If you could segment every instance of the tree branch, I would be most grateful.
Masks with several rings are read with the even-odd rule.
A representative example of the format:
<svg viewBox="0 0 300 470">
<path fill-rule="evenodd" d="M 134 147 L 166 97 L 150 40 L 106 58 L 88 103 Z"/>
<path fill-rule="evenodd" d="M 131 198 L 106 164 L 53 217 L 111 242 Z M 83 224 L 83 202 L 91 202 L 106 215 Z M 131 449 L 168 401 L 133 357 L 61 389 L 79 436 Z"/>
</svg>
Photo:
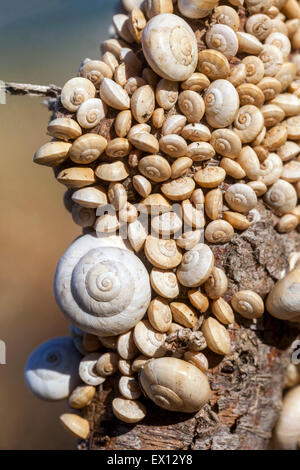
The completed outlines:
<svg viewBox="0 0 300 470">
<path fill-rule="evenodd" d="M 47 86 L 41 85 L 28 84 L 14 83 L 5 83 L 4 81 L 4 91 L 11 95 L 22 95 L 39 96 L 53 98 L 57 98 L 61 92 L 61 88 L 53 84 Z M 0 92 L 3 88 L 3 84 L 0 83 Z"/>
</svg>

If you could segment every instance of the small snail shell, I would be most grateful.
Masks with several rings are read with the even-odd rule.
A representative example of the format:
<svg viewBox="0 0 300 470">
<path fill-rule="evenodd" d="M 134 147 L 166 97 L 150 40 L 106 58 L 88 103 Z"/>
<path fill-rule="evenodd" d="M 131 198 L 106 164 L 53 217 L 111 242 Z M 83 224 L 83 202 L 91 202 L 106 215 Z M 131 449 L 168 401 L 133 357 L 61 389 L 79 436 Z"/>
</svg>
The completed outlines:
<svg viewBox="0 0 300 470">
<path fill-rule="evenodd" d="M 163 214 L 155 216 L 151 222 L 151 226 L 155 232 L 161 235 L 165 238 L 178 232 L 182 227 L 182 222 L 181 217 L 174 212 L 168 212 Z"/>
<path fill-rule="evenodd" d="M 279 233 L 289 233 L 296 229 L 299 223 L 299 219 L 297 215 L 291 214 L 285 214 L 284 216 L 280 218 L 279 222 L 277 223 L 276 228 Z"/>
<path fill-rule="evenodd" d="M 62 337 L 49 340 L 41 345 L 32 352 L 27 361 L 25 368 L 25 381 L 32 393 L 42 399 L 51 401 L 60 400 L 67 398 L 71 392 L 80 382 L 78 374 L 78 369 L 81 356 L 74 346 L 71 337 Z"/>
<path fill-rule="evenodd" d="M 141 392 L 138 381 L 133 377 L 122 376 L 119 381 L 118 385 L 120 394 L 125 398 L 131 400 L 139 398 L 141 394 Z"/>
<path fill-rule="evenodd" d="M 200 186 L 204 188 L 214 188 L 218 186 L 225 180 L 226 174 L 225 170 L 223 168 L 219 167 L 207 167 L 201 170 L 200 170 L 194 175 L 194 179 L 196 183 Z"/>
<path fill-rule="evenodd" d="M 162 270 L 157 268 L 153 268 L 150 274 L 150 279 L 152 287 L 158 295 L 164 298 L 171 299 L 176 298 L 179 294 L 179 288 L 177 278 L 173 272 L 169 271 Z"/>
<path fill-rule="evenodd" d="M 131 12 L 134 9 L 141 8 L 142 4 L 143 4 L 144 0 L 122 0 L 122 4 L 123 6 L 127 12 Z"/>
<path fill-rule="evenodd" d="M 247 217 L 239 213 L 229 211 L 225 211 L 223 215 L 223 218 L 232 225 L 233 228 L 239 230 L 245 230 L 249 228 L 251 224 L 251 223 L 247 218 Z"/>
<path fill-rule="evenodd" d="M 205 107 L 206 117 L 208 124 L 215 128 L 223 128 L 229 126 L 234 120 L 239 108 L 239 97 L 237 92 L 233 85 L 229 81 L 220 79 L 213 82 L 211 84 L 206 91 L 204 99 L 205 103 Z"/>
<path fill-rule="evenodd" d="M 100 357 L 100 353 L 96 352 L 95 353 L 91 353 L 84 357 L 81 361 L 79 367 L 79 374 L 82 381 L 88 385 L 97 386 L 105 382 L 105 378 L 99 376 L 96 370 L 96 366 L 97 362 Z"/>
<path fill-rule="evenodd" d="M 277 149 L 277 153 L 283 162 L 289 161 L 290 160 L 297 156 L 300 152 L 300 146 L 295 142 L 291 141 L 287 141 L 284 145 Z"/>
<path fill-rule="evenodd" d="M 94 224 L 94 228 L 97 236 L 100 236 L 104 234 L 115 233 L 120 229 L 121 225 L 119 218 L 114 214 L 104 214 L 96 219 L 96 223 Z"/>
<path fill-rule="evenodd" d="M 226 174 L 236 179 L 241 179 L 245 177 L 246 173 L 240 164 L 236 161 L 229 158 L 223 157 L 220 163 L 221 168 L 223 168 L 226 172 Z"/>
<path fill-rule="evenodd" d="M 95 173 L 91 168 L 83 167 L 78 168 L 74 168 L 69 168 L 60 172 L 57 177 L 57 181 L 62 184 L 70 188 L 75 188 L 73 189 L 82 188 L 88 186 L 96 182 Z"/>
<path fill-rule="evenodd" d="M 212 80 L 222 79 L 226 79 L 230 73 L 230 68 L 228 60 L 223 53 L 213 49 L 207 49 L 201 51 L 198 56 L 198 70 Z"/>
<path fill-rule="evenodd" d="M 259 57 L 263 63 L 265 71 L 265 75 L 271 76 L 275 76 L 279 71 L 284 61 L 283 54 L 279 48 L 271 44 L 265 44 L 262 50 L 259 55 Z"/>
<path fill-rule="evenodd" d="M 54 167 L 59 165 L 66 161 L 69 155 L 69 151 L 72 145 L 72 144 L 64 142 L 59 142 L 53 141 L 55 142 L 49 142 L 41 146 L 36 152 L 33 159 L 34 163 L 51 167 Z"/>
<path fill-rule="evenodd" d="M 127 376 L 133 376 L 132 364 L 131 361 L 128 361 L 123 359 L 119 359 L 118 366 L 118 368 L 121 374 Z"/>
<path fill-rule="evenodd" d="M 268 44 L 276 46 L 282 53 L 284 59 L 286 60 L 291 51 L 291 45 L 290 41 L 287 36 L 279 32 L 272 32 L 267 38 L 264 44 Z"/>
<path fill-rule="evenodd" d="M 203 294 L 197 289 L 193 289 L 188 291 L 188 298 L 192 305 L 202 313 L 204 313 L 208 310 L 209 306 L 209 300 L 207 296 Z"/>
<path fill-rule="evenodd" d="M 118 137 L 123 138 L 127 135 L 131 127 L 132 123 L 132 114 L 130 110 L 124 110 L 119 113 L 116 118 L 115 123 L 115 130 Z"/>
<path fill-rule="evenodd" d="M 133 178 L 133 185 L 135 189 L 139 194 L 141 196 L 144 198 L 148 197 L 151 194 L 152 190 L 152 186 L 151 184 L 144 176 L 140 175 L 135 175 Z"/>
<path fill-rule="evenodd" d="M 115 398 L 112 403 L 112 409 L 114 414 L 120 421 L 133 424 L 141 421 L 145 418 L 146 414 L 146 409 L 143 404 L 136 400 L 130 400 L 123 398 Z"/>
<path fill-rule="evenodd" d="M 198 317 L 194 309 L 193 309 L 187 305 L 181 302 L 171 302 L 170 306 L 173 316 L 174 321 L 179 324 L 187 328 L 191 328 L 192 329 L 196 326 L 198 319 Z"/>
<path fill-rule="evenodd" d="M 198 93 L 190 90 L 186 90 L 181 92 L 179 96 L 178 103 L 180 109 L 190 123 L 196 123 L 201 120 L 203 116 L 205 111 L 205 107 L 203 99 Z"/>
<path fill-rule="evenodd" d="M 211 273 L 214 265 L 214 256 L 211 250 L 208 246 L 203 244 L 196 245 L 196 247 L 184 254 L 181 265 L 177 268 L 177 275 L 179 282 L 183 285 L 187 287 L 197 287 L 204 283 L 207 280 Z"/>
<path fill-rule="evenodd" d="M 155 359 L 147 362 L 142 369 L 140 375 L 140 380 L 141 386 L 144 392 L 154 403 L 162 408 L 173 411 L 192 413 L 197 411 L 210 399 L 210 389 L 207 378 L 198 368 L 191 364 L 176 358 L 167 358 Z"/>
<path fill-rule="evenodd" d="M 58 118 L 51 121 L 48 126 L 47 130 L 49 135 L 58 139 L 65 141 L 72 140 L 76 139 L 82 135 L 82 130 L 78 123 L 74 120 L 70 118 Z"/>
<path fill-rule="evenodd" d="M 293 116 L 295 117 L 291 117 L 285 120 L 285 125 L 287 129 L 288 135 L 288 139 L 294 140 L 298 140 L 300 137 L 300 117 L 298 116 Z"/>
<path fill-rule="evenodd" d="M 231 158 L 235 158 L 239 156 L 242 149 L 241 141 L 239 137 L 236 133 L 229 129 L 220 129 L 213 131 L 211 135 L 211 139 L 210 143 L 214 148 L 217 153 L 223 156 Z"/>
<path fill-rule="evenodd" d="M 100 179 L 110 182 L 115 182 L 124 180 L 129 176 L 129 172 L 127 166 L 121 161 L 117 161 L 113 163 L 103 163 L 98 166 L 95 171 L 96 176 Z"/>
<path fill-rule="evenodd" d="M 265 40 L 272 30 L 272 21 L 270 17 L 264 14 L 258 14 L 260 13 L 252 15 L 248 18 L 246 25 L 246 29 L 247 33 L 254 35 L 257 39 L 261 41 Z"/>
<path fill-rule="evenodd" d="M 130 108 L 130 99 L 126 91 L 119 85 L 111 79 L 105 78 L 102 82 L 100 86 L 100 96 L 102 100 L 109 106 L 115 109 L 120 110 L 125 110 Z"/>
<path fill-rule="evenodd" d="M 159 142 L 160 150 L 172 158 L 177 158 L 185 156 L 187 153 L 188 147 L 186 141 L 180 136 L 176 134 L 170 134 L 162 137 Z"/>
<path fill-rule="evenodd" d="M 238 212 L 245 213 L 249 212 L 249 211 L 257 206 L 257 197 L 253 189 L 249 186 L 245 184 L 238 183 L 229 187 L 225 194 L 226 201 L 230 208 Z"/>
<path fill-rule="evenodd" d="M 203 18 L 209 15 L 211 11 L 218 2 L 217 0 L 178 0 L 178 6 L 179 10 L 182 15 L 188 18 L 195 19 Z"/>
<path fill-rule="evenodd" d="M 161 79 L 158 84 L 156 88 L 156 99 L 159 105 L 160 106 L 165 110 L 170 110 L 176 103 L 178 99 L 178 83 L 164 79 Z"/>
<path fill-rule="evenodd" d="M 261 107 L 261 111 L 263 115 L 264 119 L 264 123 L 266 127 L 272 127 L 274 126 L 284 119 L 285 115 L 284 111 L 278 106 L 273 104 L 268 104 Z"/>
<path fill-rule="evenodd" d="M 226 325 L 228 325 L 234 323 L 234 314 L 232 309 L 230 305 L 221 297 L 212 302 L 211 306 L 212 312 L 220 322 Z"/>
<path fill-rule="evenodd" d="M 138 8 L 134 8 L 131 12 L 129 16 L 129 30 L 131 34 L 131 35 L 137 43 L 141 43 L 142 39 L 142 34 L 143 30 L 146 25 L 147 21 L 144 14 L 142 10 Z"/>
<path fill-rule="evenodd" d="M 213 147 L 210 143 L 204 142 L 193 142 L 188 146 L 186 155 L 194 161 L 203 161 L 212 159 L 215 155 L 215 151 Z"/>
<path fill-rule="evenodd" d="M 107 146 L 106 151 L 106 155 L 111 158 L 123 158 L 129 154 L 132 148 L 130 143 L 128 139 L 122 138 L 115 138 L 110 141 Z"/>
<path fill-rule="evenodd" d="M 230 7 L 225 5 L 221 5 L 214 8 L 214 12 L 212 16 L 212 21 L 217 23 L 220 24 L 224 24 L 232 28 L 235 32 L 238 31 L 240 24 L 240 19 L 238 14 L 234 9 Z"/>
<path fill-rule="evenodd" d="M 66 83 L 62 89 L 61 96 L 61 101 L 63 106 L 68 110 L 72 112 L 75 112 L 83 102 L 90 98 L 94 98 L 96 94 L 96 89 L 93 83 L 89 79 L 79 77 L 75 77 L 66 82 Z"/>
<path fill-rule="evenodd" d="M 221 355 L 226 355 L 230 353 L 231 344 L 230 341 L 230 337 L 228 332 L 224 326 L 215 319 L 213 317 L 209 317 L 204 323 L 201 330 L 204 336 L 207 343 L 208 348 L 212 350 L 215 353 Z"/>
<path fill-rule="evenodd" d="M 74 242 L 61 259 L 56 272 L 55 281 L 55 294 L 56 300 L 62 311 L 75 325 L 90 333 L 102 336 L 110 336 L 122 333 L 133 327 L 144 315 L 151 299 L 149 276 L 142 262 L 134 255 L 126 249 L 124 243 L 117 237 L 104 237 L 98 238 L 93 235 L 85 235 Z"/>
<path fill-rule="evenodd" d="M 233 29 L 227 25 L 221 24 L 214 24 L 208 31 L 205 38 L 208 48 L 216 50 L 224 54 L 226 58 L 230 59 L 236 55 L 238 50 L 238 40 L 236 35 Z"/>
<path fill-rule="evenodd" d="M 205 355 L 200 352 L 188 351 L 184 353 L 184 360 L 188 362 L 197 367 L 201 371 L 205 373 L 207 372 L 209 368 L 209 364 L 207 359 Z"/>
<path fill-rule="evenodd" d="M 69 398 L 68 402 L 70 407 L 74 409 L 82 409 L 89 405 L 94 397 L 96 392 L 96 388 L 93 386 L 83 385 L 81 385 L 77 387 L 73 391 Z"/>
<path fill-rule="evenodd" d="M 225 243 L 229 242 L 233 238 L 234 234 L 234 230 L 232 226 L 228 222 L 221 220 L 216 220 L 211 222 L 206 226 L 205 233 L 205 237 L 208 242 L 216 244 Z"/>
<path fill-rule="evenodd" d="M 152 194 L 151 194 L 146 198 L 141 201 L 138 207 L 138 210 L 143 213 L 147 213 L 153 215 L 158 215 L 158 214 L 166 212 L 171 211 L 172 207 L 168 200 L 162 196 L 162 195 L 158 193 L 154 193 Z"/>
<path fill-rule="evenodd" d="M 268 12 L 269 9 L 272 5 L 272 0 L 246 0 L 246 5 L 249 10 L 251 13 Z"/>
<path fill-rule="evenodd" d="M 282 162 L 279 156 L 275 153 L 269 153 L 268 157 L 267 158 L 261 165 L 259 175 L 260 173 L 259 180 L 261 181 L 267 185 L 268 186 L 269 186 L 275 183 L 280 177 L 282 173 Z"/>
<path fill-rule="evenodd" d="M 107 147 L 107 142 L 105 138 L 97 134 L 88 133 L 79 137 L 74 141 L 70 150 L 70 157 L 73 162 L 79 164 L 88 164 L 98 159 L 103 153 Z"/>
<path fill-rule="evenodd" d="M 171 178 L 174 179 L 178 178 L 185 175 L 186 174 L 188 169 L 193 165 L 193 161 L 191 158 L 185 157 L 181 157 L 177 159 L 176 159 L 172 165 L 171 166 L 171 172 L 172 170 Z"/>
<path fill-rule="evenodd" d="M 148 121 L 151 117 L 154 111 L 155 107 L 155 95 L 153 90 L 150 85 L 144 85 L 136 90 L 133 94 L 131 98 L 131 110 L 133 115 L 135 119 L 138 123 L 142 124 Z"/>
<path fill-rule="evenodd" d="M 232 84 L 235 88 L 236 87 L 240 85 L 245 82 L 246 76 L 246 68 L 244 64 L 242 63 L 241 63 L 237 65 L 231 70 L 230 77 L 229 75 L 228 79 Z"/>
<path fill-rule="evenodd" d="M 273 432 L 273 444 L 276 449 L 281 450 L 295 450 L 299 449 L 300 421 L 300 385 L 291 390 L 284 396 L 281 413 Z"/>
<path fill-rule="evenodd" d="M 153 126 L 157 129 L 161 129 L 166 119 L 165 116 L 165 110 L 162 108 L 158 108 L 154 110 L 152 117 L 152 122 Z"/>
<path fill-rule="evenodd" d="M 116 373 L 118 369 L 118 361 L 119 359 L 117 354 L 113 352 L 108 352 L 106 353 L 101 355 L 98 360 L 96 364 L 96 371 L 99 375 L 103 377 L 107 377 L 112 375 Z"/>
<path fill-rule="evenodd" d="M 162 333 L 156 331 L 147 320 L 140 321 L 135 327 L 133 335 L 135 344 L 142 354 L 148 357 L 161 357 L 165 355 L 166 351 L 164 345 L 166 335 Z"/>
<path fill-rule="evenodd" d="M 159 150 L 159 143 L 156 137 L 153 135 L 147 132 L 142 132 L 138 133 L 134 133 L 133 136 L 131 133 L 130 139 L 130 143 L 137 149 L 143 152 L 145 152 L 153 154 L 157 153 Z"/>
<path fill-rule="evenodd" d="M 131 245 L 135 252 L 137 252 L 137 253 L 141 251 L 144 245 L 145 241 L 147 237 L 147 233 L 146 229 L 142 223 L 138 220 L 136 220 L 128 224 L 128 239 Z"/>
<path fill-rule="evenodd" d="M 182 201 L 181 207 L 182 213 L 182 217 L 185 223 L 186 224 L 196 229 L 202 229 L 205 225 L 205 220 L 203 208 L 203 204 L 199 205 L 198 207 L 194 207 L 191 203 L 189 199 Z"/>
<path fill-rule="evenodd" d="M 119 36 L 125 41 L 131 44 L 134 40 L 130 32 L 129 25 L 129 18 L 126 14 L 120 13 L 113 16 L 113 24 Z"/>
<path fill-rule="evenodd" d="M 237 33 L 236 32 L 239 44 L 239 48 L 238 52 L 240 53 L 244 53 L 257 55 L 261 52 L 263 48 L 263 44 L 256 37 L 251 34 L 239 31 Z"/>
<path fill-rule="evenodd" d="M 145 254 L 149 262 L 154 266 L 161 269 L 172 269 L 178 266 L 181 262 L 182 258 L 182 254 L 178 249 L 174 240 L 165 240 L 154 237 L 149 235 L 146 240 L 144 248 Z"/>
<path fill-rule="evenodd" d="M 166 158 L 162 157 L 158 155 L 151 155 L 144 157 L 140 160 L 139 165 L 139 170 L 144 176 L 152 181 L 157 182 L 162 182 L 168 180 L 171 176 L 171 168 Z"/>
<path fill-rule="evenodd" d="M 124 87 L 125 91 L 127 92 L 129 96 L 132 96 L 136 90 L 142 86 L 143 86 L 147 85 L 146 81 L 143 78 L 139 77 L 131 76 L 127 81 Z"/>
<path fill-rule="evenodd" d="M 183 81 L 189 78 L 191 74 L 195 71 L 197 64 L 197 58 L 198 54 L 197 47 L 197 42 L 193 31 L 189 25 L 181 18 L 176 15 L 166 13 L 153 17 L 147 24 L 143 31 L 142 42 L 143 51 L 146 59 L 151 68 L 159 75 L 163 78 L 173 81 Z"/>
<path fill-rule="evenodd" d="M 252 83 L 245 83 L 237 87 L 237 91 L 239 95 L 240 101 L 241 106 L 248 105 L 253 105 L 259 108 L 263 105 L 265 99 L 262 91 L 259 87 Z"/>
<path fill-rule="evenodd" d="M 205 197 L 205 211 L 207 215 L 211 220 L 215 220 L 219 218 L 222 212 L 223 206 L 223 195 L 221 190 L 220 189 L 216 189 L 208 192 Z"/>
<path fill-rule="evenodd" d="M 238 112 L 234 121 L 234 131 L 240 138 L 243 144 L 244 143 L 252 142 L 257 136 L 261 131 L 264 126 L 264 119 L 262 114 L 260 110 L 256 106 L 250 105 L 246 105 L 239 108 Z"/>
<path fill-rule="evenodd" d="M 133 330 L 131 330 L 127 332 L 120 335 L 117 342 L 117 350 L 122 359 L 129 360 L 133 359 L 136 355 L 137 355 L 138 351 L 136 346 L 134 342 L 134 337 Z"/>
<path fill-rule="evenodd" d="M 112 78 L 113 74 L 111 67 L 102 61 L 96 60 L 90 60 L 83 65 L 80 70 L 80 75 L 85 78 L 89 79 L 94 85 L 97 89 L 101 83 L 104 78 Z"/>
<path fill-rule="evenodd" d="M 257 86 L 263 91 L 265 98 L 266 101 L 270 100 L 276 97 L 281 91 L 282 86 L 281 85 L 280 81 L 273 77 L 265 77 L 259 82 L 258 82 Z"/>
<path fill-rule="evenodd" d="M 113 74 L 119 64 L 119 63 L 115 55 L 108 51 L 104 53 L 102 57 L 102 61 L 109 66 Z"/>
<path fill-rule="evenodd" d="M 261 297 L 256 293 L 252 291 L 247 290 L 237 292 L 233 295 L 231 303 L 234 310 L 238 312 L 242 317 L 249 319 L 259 318 L 263 315 L 264 311 L 264 303 Z"/>
<path fill-rule="evenodd" d="M 166 333 L 170 328 L 172 321 L 172 314 L 168 302 L 164 298 L 158 297 L 153 299 L 150 304 L 147 313 L 149 321 L 152 327 L 156 330 L 162 333 Z"/>
<path fill-rule="evenodd" d="M 264 66 L 263 62 L 257 57 L 252 55 L 245 57 L 242 62 L 246 67 L 246 82 L 256 84 L 261 80 L 263 79 L 264 75 Z"/>
<path fill-rule="evenodd" d="M 262 144 L 267 150 L 272 151 L 276 150 L 280 147 L 286 142 L 287 138 L 287 130 L 285 126 L 283 125 L 276 125 L 267 131 L 265 138 Z"/>
<path fill-rule="evenodd" d="M 60 416 L 60 422 L 63 424 L 64 428 L 70 432 L 78 438 L 82 439 L 84 440 L 88 438 L 90 431 L 90 429 L 89 422 L 85 419 L 75 414 L 69 413 L 65 413 Z"/>
<path fill-rule="evenodd" d="M 94 224 L 96 219 L 96 215 L 94 209 L 81 207 L 80 205 L 74 204 L 72 208 L 72 216 L 73 222 L 80 226 L 84 228 L 88 227 L 92 227 Z"/>
<path fill-rule="evenodd" d="M 99 124 L 101 120 L 105 118 L 106 108 L 101 99 L 96 98 L 92 98 L 85 101 L 80 106 L 77 111 L 77 120 L 81 127 L 88 129 L 92 128 Z"/>
<path fill-rule="evenodd" d="M 185 126 L 182 131 L 181 135 L 184 139 L 189 140 L 193 142 L 203 141 L 206 142 L 210 140 L 211 138 L 211 133 L 208 127 L 202 124 L 198 123 L 193 123 Z"/>
<path fill-rule="evenodd" d="M 276 75 L 275 77 L 281 83 L 282 89 L 281 91 L 285 91 L 291 84 L 295 78 L 296 76 L 296 65 L 290 62 L 285 62 L 282 66 L 279 71 Z"/>
<path fill-rule="evenodd" d="M 300 369 L 299 364 L 297 365 L 290 363 L 287 368 L 286 370 L 284 386 L 287 388 L 291 388 L 294 387 L 300 383 Z"/>
<path fill-rule="evenodd" d="M 300 179 L 300 161 L 290 161 L 284 165 L 282 170 L 281 177 L 282 179 L 291 183 L 297 183 Z"/>
<path fill-rule="evenodd" d="M 165 196 L 173 201 L 180 201 L 189 198 L 193 192 L 195 188 L 195 183 L 193 179 L 189 177 L 185 176 L 171 181 L 163 184 L 161 187 L 161 191 Z"/>
<path fill-rule="evenodd" d="M 204 74 L 200 73 L 193 73 L 188 79 L 181 83 L 181 88 L 184 90 L 189 90 L 194 91 L 196 92 L 201 91 L 209 86 L 210 82 L 209 80 Z"/>
<path fill-rule="evenodd" d="M 162 134 L 163 136 L 171 134 L 180 134 L 183 129 L 186 125 L 187 119 L 185 116 L 181 115 L 172 115 L 167 118 L 164 123 L 162 129 Z"/>
<path fill-rule="evenodd" d="M 172 0 L 148 0 L 146 3 L 147 16 L 150 18 L 157 15 L 164 13 L 173 13 L 174 8 Z"/>
</svg>

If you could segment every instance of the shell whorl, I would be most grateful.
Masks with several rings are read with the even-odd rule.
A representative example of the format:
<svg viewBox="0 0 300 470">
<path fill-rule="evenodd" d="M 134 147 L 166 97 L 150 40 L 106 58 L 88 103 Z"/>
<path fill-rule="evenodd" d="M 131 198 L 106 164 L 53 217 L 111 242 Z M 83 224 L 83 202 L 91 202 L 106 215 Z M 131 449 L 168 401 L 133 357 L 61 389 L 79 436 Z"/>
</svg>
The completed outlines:
<svg viewBox="0 0 300 470">
<path fill-rule="evenodd" d="M 93 235 L 87 235 L 78 239 L 66 252 L 59 263 L 55 278 L 55 291 L 56 301 L 66 316 L 76 325 L 85 331 L 102 336 L 111 336 L 125 332 L 134 326 L 143 317 L 151 299 L 149 276 L 143 264 L 132 252 L 128 250 L 119 237 L 108 237 L 98 238 Z"/>
</svg>

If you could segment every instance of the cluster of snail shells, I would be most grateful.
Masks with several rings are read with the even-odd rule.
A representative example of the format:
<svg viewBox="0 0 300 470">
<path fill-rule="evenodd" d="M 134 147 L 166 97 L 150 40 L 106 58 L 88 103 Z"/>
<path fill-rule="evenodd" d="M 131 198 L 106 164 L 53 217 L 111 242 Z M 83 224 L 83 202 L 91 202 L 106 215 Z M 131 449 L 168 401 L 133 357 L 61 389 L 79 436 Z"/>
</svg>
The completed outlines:
<svg viewBox="0 0 300 470">
<path fill-rule="evenodd" d="M 90 402 L 97 386 L 105 382 L 106 377 L 119 371 L 122 375 L 119 383 L 120 397 L 113 401 L 113 412 L 122 421 L 137 422 L 144 418 L 147 409 L 137 399 L 142 392 L 160 407 L 173 411 L 195 412 L 209 399 L 209 385 L 205 374 L 209 367 L 203 351 L 187 351 L 184 355 L 168 353 L 165 341 L 166 336 L 184 328 L 196 329 L 203 313 L 205 317 L 201 330 L 206 347 L 218 355 L 230 354 L 230 335 L 227 327 L 234 322 L 233 310 L 250 320 L 262 317 L 265 303 L 256 292 L 244 291 L 234 293 L 231 305 L 224 300 L 228 285 L 226 274 L 216 266 L 211 245 L 229 243 L 236 232 L 244 231 L 260 216 L 256 208 L 259 197 L 273 211 L 279 233 L 294 231 L 300 220 L 298 200 L 300 196 L 300 54 L 289 55 L 299 45 L 297 15 L 283 2 L 246 0 L 241 22 L 238 7 L 243 6 L 243 0 L 220 5 L 214 0 L 154 0 L 122 0 L 125 11 L 112 18 L 117 36 L 102 43 L 102 59 L 86 59 L 81 65 L 78 76 L 68 81 L 62 89 L 58 116 L 49 123 L 48 132 L 53 140 L 39 148 L 34 157 L 35 163 L 53 167 L 57 180 L 68 188 L 63 201 L 76 223 L 83 228 L 83 235 L 72 244 L 59 263 L 55 278 L 55 297 L 60 308 L 72 324 L 73 343 L 83 356 L 74 375 L 85 382 L 70 395 L 69 404 L 78 410 Z M 297 322 L 300 317 L 300 302 L 291 295 L 280 300 L 281 289 L 290 291 L 298 275 L 297 268 L 275 287 L 268 298 L 267 307 L 271 315 Z M 55 395 L 56 379 L 44 387 L 40 383 L 44 360 L 39 348 L 27 365 L 26 380 L 33 392 L 46 399 L 64 399 L 68 394 Z M 196 26 L 193 20 L 206 22 L 207 32 L 200 41 L 190 25 Z M 114 121 L 110 137 L 101 136 L 99 129 L 107 125 L 106 118 Z M 145 216 L 153 230 L 150 235 L 140 219 L 141 215 Z M 184 303 L 175 301 L 186 288 L 189 296 Z M 72 431 L 72 420 L 68 414 L 61 421 Z M 71 380 L 75 371 L 69 367 L 65 375 Z M 109 203 L 115 209 L 114 213 L 105 213 Z M 46 369 L 52 370 L 52 363 L 46 358 Z M 175 202 L 180 212 L 172 210 Z"/>
</svg>

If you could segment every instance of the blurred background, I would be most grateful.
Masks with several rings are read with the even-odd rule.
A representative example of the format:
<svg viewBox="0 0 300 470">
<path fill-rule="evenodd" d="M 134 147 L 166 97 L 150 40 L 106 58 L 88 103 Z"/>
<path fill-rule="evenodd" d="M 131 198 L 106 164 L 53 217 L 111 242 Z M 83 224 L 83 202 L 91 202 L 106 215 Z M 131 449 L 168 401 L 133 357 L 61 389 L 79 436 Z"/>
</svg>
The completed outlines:
<svg viewBox="0 0 300 470">
<path fill-rule="evenodd" d="M 68 334 L 68 324 L 55 304 L 52 287 L 55 270 L 60 257 L 80 231 L 63 207 L 62 198 L 65 189 L 54 180 L 52 169 L 32 164 L 33 154 L 39 146 L 51 139 L 45 135 L 49 113 L 39 97 L 8 97 L 5 105 L 0 105 L 1 167 L 0 176 L 1 225 L 0 236 L 0 339 L 7 343 L 7 365 L 0 365 L 0 449 L 75 449 L 76 442 L 60 425 L 58 418 L 67 408 L 65 403 L 57 404 L 42 402 L 32 396 L 25 386 L 23 379 L 23 369 L 28 355 L 35 347 L 49 338 Z M 95 59 L 100 57 L 99 43 L 108 38 L 108 31 L 116 0 L 14 0 L 0 0 L 0 80 L 10 82 L 63 85 L 69 78 L 76 76 L 81 60 L 87 57 Z"/>
</svg>

